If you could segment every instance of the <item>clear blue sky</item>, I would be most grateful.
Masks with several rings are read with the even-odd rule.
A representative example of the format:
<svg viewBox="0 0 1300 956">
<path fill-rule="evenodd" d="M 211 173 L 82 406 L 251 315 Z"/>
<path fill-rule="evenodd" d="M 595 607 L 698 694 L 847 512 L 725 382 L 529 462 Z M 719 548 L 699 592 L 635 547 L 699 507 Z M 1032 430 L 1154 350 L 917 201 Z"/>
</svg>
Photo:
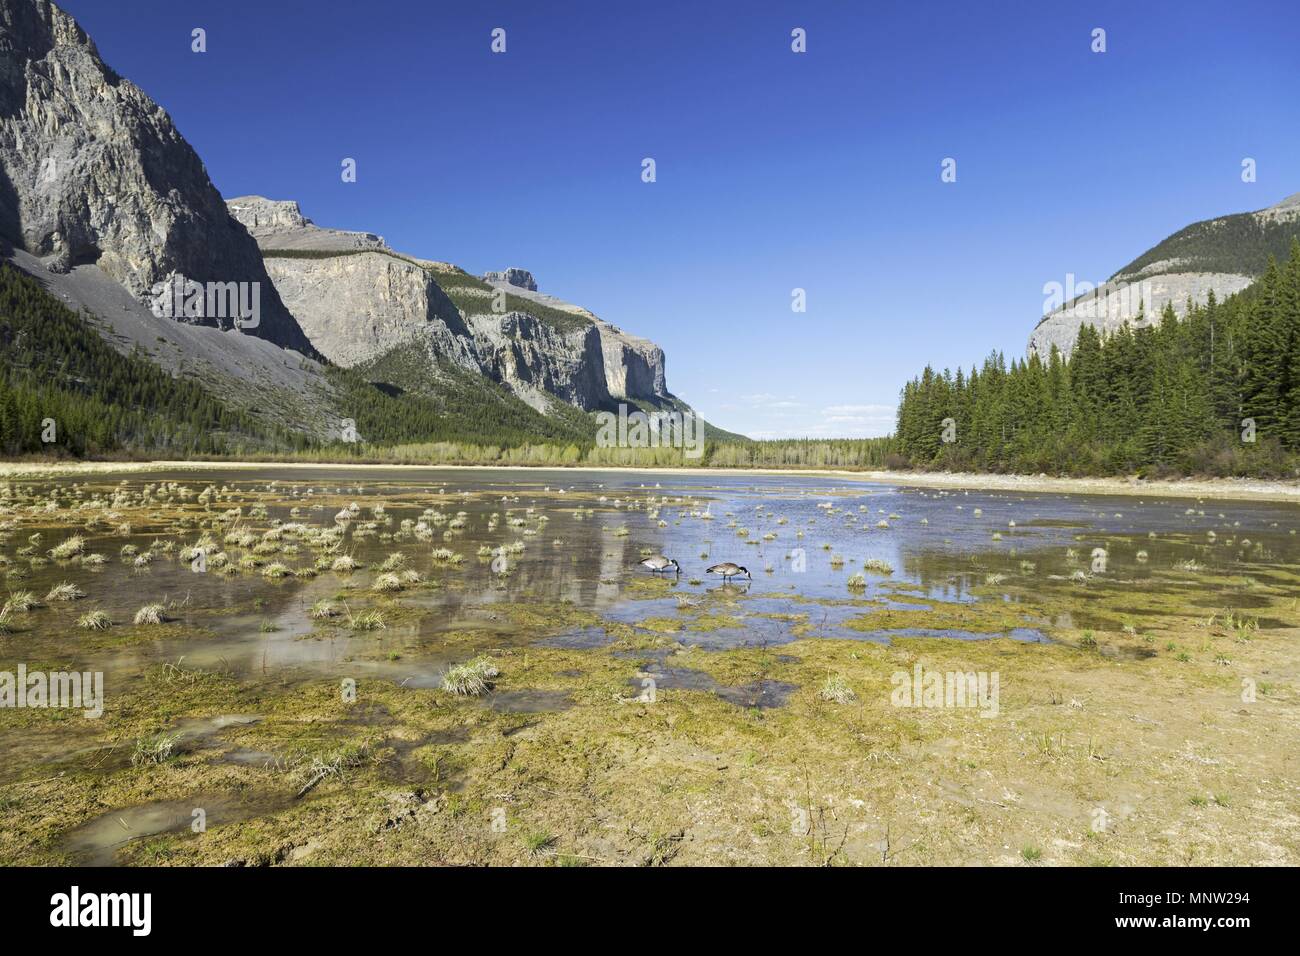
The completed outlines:
<svg viewBox="0 0 1300 956">
<path fill-rule="evenodd" d="M 1043 284 L 1074 274 L 1098 282 L 1147 247 L 1193 220 L 1269 205 L 1300 189 L 1300 6 L 1293 0 L 1135 2 L 701 2 L 341 0 L 58 0 L 94 36 L 106 61 L 159 101 L 199 152 L 220 192 L 296 199 L 318 224 L 379 232 L 399 251 L 455 262 L 473 273 L 515 265 L 533 270 L 541 286 L 665 347 L 670 387 L 719 425 L 759 436 L 877 435 L 890 430 L 899 387 L 924 366 L 969 366 L 995 347 L 1018 355 L 1042 310 Z M 359 182 L 345 185 L 338 174 L 343 157 L 357 158 Z M 207 29 L 208 53 L 190 53 L 192 28 Z M 1241 183 L 1241 158 L 1257 159 L 1258 182 Z M 493 27 L 508 31 L 505 55 L 489 52 Z M 808 53 L 789 50 L 793 27 L 807 29 Z M 642 158 L 657 160 L 658 182 L 640 182 Z M 939 181 L 944 157 L 957 159 L 957 183 Z M 1107 30 L 1107 53 L 1089 51 L 1094 27 Z M 807 290 L 807 313 L 790 311 L 795 287 Z"/>
</svg>

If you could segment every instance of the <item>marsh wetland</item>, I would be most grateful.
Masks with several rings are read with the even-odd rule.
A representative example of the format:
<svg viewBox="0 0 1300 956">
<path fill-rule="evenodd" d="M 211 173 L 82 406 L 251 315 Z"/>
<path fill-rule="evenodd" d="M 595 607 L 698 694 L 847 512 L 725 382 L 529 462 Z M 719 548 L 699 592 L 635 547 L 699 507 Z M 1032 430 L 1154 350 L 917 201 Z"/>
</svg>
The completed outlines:
<svg viewBox="0 0 1300 956">
<path fill-rule="evenodd" d="M 103 715 L 41 706 L 0 707 L 0 861 L 9 864 L 327 865 L 348 864 L 1294 864 L 1300 861 L 1300 790 L 1297 638 L 1300 634 L 1300 507 L 1282 503 L 907 488 L 830 476 L 464 469 L 275 469 L 270 466 L 25 479 L 0 482 L 0 671 L 102 673 Z M 995 707 L 900 704 L 899 673 L 995 675 Z M 723 583 L 703 572 L 722 560 L 746 566 L 753 577 Z M 677 559 L 681 575 L 648 573 L 637 562 L 658 553 Z"/>
</svg>

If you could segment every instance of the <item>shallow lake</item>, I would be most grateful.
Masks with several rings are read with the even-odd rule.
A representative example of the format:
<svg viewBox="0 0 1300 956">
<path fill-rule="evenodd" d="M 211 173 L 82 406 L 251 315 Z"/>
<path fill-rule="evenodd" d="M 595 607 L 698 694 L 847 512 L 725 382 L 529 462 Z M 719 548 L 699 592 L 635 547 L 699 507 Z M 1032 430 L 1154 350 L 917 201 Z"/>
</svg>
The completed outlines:
<svg viewBox="0 0 1300 956">
<path fill-rule="evenodd" d="M 1283 504 L 948 491 L 791 475 L 445 469 L 266 468 L 96 476 L 89 480 L 11 482 L 0 487 L 0 553 L 7 594 L 29 591 L 41 606 L 12 617 L 0 667 L 51 661 L 62 669 L 104 672 L 109 695 L 166 662 L 260 678 L 376 677 L 415 688 L 438 688 L 447 667 L 493 647 L 604 648 L 622 627 L 706 651 L 784 645 L 805 637 L 884 642 L 903 636 L 1050 642 L 1055 627 L 1091 627 L 1087 600 L 1054 611 L 1054 596 L 1104 584 L 1128 586 L 1135 595 L 1178 593 L 1192 611 L 1207 615 L 1230 602 L 1195 585 L 1202 569 L 1261 578 L 1300 559 L 1297 508 Z M 651 659 L 644 666 L 665 685 L 709 690 L 742 706 L 780 706 L 788 686 L 727 686 Z M 11 768 L 74 759 L 82 750 L 52 743 L 52 732 L 0 730 Z M 522 714 L 571 706 L 564 691 L 516 689 L 486 698 L 485 706 Z M 659 553 L 679 561 L 681 575 L 654 575 L 638 566 L 642 557 Z M 344 623 L 380 604 L 389 618 L 383 629 L 357 631 Z M 138 608 L 162 603 L 169 625 L 154 630 L 132 624 Z M 704 569 L 723 560 L 745 566 L 752 577 L 723 583 Z M 385 569 L 418 575 L 390 594 L 374 591 Z M 77 617 L 102 610 L 113 624 L 105 631 L 79 629 Z M 201 563 L 182 553 L 206 531 L 215 539 Z M 62 603 L 44 596 L 65 581 L 85 594 Z M 501 608 L 538 607 L 539 618 L 525 627 Z M 555 606 L 589 613 L 581 625 L 542 612 Z M 77 555 L 61 556 L 56 548 L 74 534 L 84 539 Z M 313 618 L 310 609 L 321 600 L 335 604 L 334 618 Z M 271 759 L 231 746 L 230 761 Z M 357 562 L 351 573 L 333 569 L 342 555 Z M 999 606 L 999 624 L 980 623 L 980 615 Z M 1016 605 L 1032 598 L 1036 608 L 1017 618 Z M 267 577 L 271 564 L 284 565 L 284 577 Z M 1240 593 L 1230 603 L 1248 608 L 1250 594 Z"/>
<path fill-rule="evenodd" d="M 627 625 L 674 614 L 707 593 L 735 596 L 728 613 L 739 623 L 699 634 L 701 646 L 774 645 L 792 640 L 789 616 L 805 615 L 819 623 L 819 636 L 888 639 L 888 634 L 844 630 L 843 622 L 862 613 L 863 604 L 910 610 L 973 602 L 972 587 L 1033 572 L 1044 593 L 1097 573 L 1141 583 L 1177 567 L 1261 573 L 1300 558 L 1296 508 L 1282 504 L 942 491 L 798 476 L 496 470 L 361 470 L 324 467 L 318 469 L 179 472 L 10 485 L 7 509 L 22 518 L 6 536 L 7 588 L 42 595 L 62 581 L 79 585 L 88 597 L 40 613 L 9 650 L 56 641 L 69 665 L 123 676 L 162 659 L 256 671 L 301 667 L 320 672 L 354 666 L 358 642 L 402 657 L 400 665 L 372 659 L 368 667 L 417 686 L 436 686 L 440 669 L 464 653 L 439 648 L 439 632 L 477 628 L 510 639 L 491 611 L 494 603 L 565 602 Z M 229 524 L 259 533 L 286 523 L 332 528 L 340 508 L 355 503 L 334 553 L 352 555 L 361 570 L 271 581 L 256 571 L 225 576 L 176 556 L 202 529 L 179 529 L 176 515 L 203 516 L 238 507 L 245 513 Z M 307 608 L 350 584 L 361 606 L 380 565 L 394 552 L 437 589 L 412 589 L 400 595 L 409 619 L 377 633 L 338 632 L 315 637 Z M 93 607 L 122 622 L 151 600 L 174 604 L 174 617 L 211 630 L 202 640 L 161 640 L 78 655 L 72 618 Z M 77 529 L 75 519 L 139 495 L 150 489 L 143 520 L 138 501 L 131 501 L 130 531 Z M 107 557 L 102 567 L 38 558 L 74 532 L 85 537 L 85 551 Z M 543 637 L 562 646 L 598 646 L 604 639 L 598 626 Z M 637 565 L 649 553 L 677 559 L 682 574 L 653 575 Z M 725 583 L 703 571 L 722 560 L 745 566 L 753 577 Z M 264 557 L 291 567 L 312 563 L 313 551 L 293 545 Z M 439 514 L 423 541 L 402 530 L 420 521 L 428 508 Z M 19 547 L 34 533 L 38 566 L 26 568 Z M 433 548 L 448 548 L 465 559 L 455 565 L 429 560 Z M 1032 641 L 1050 638 L 1050 620 L 1040 630 L 1019 629 L 1013 636 Z M 200 506 L 194 497 L 208 486 L 221 490 L 217 499 Z M 48 522 L 30 510 L 57 502 Z M 141 567 L 123 547 L 155 558 Z M 518 553 L 477 555 L 523 542 Z M 646 583 L 658 576 L 665 587 L 647 592 Z M 1212 608 L 1214 595 L 1191 595 Z M 936 635 L 970 636 L 954 629 Z"/>
</svg>

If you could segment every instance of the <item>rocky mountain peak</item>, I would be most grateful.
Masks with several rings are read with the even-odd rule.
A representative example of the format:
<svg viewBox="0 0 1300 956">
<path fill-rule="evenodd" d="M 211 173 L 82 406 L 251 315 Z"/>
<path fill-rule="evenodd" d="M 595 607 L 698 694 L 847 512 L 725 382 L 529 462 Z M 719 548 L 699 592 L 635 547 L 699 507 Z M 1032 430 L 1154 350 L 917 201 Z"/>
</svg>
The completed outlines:
<svg viewBox="0 0 1300 956">
<path fill-rule="evenodd" d="M 276 201 L 259 196 L 243 196 L 225 201 L 228 209 L 233 217 L 239 221 L 251 232 L 258 229 L 269 230 L 302 228 L 312 225 L 312 221 L 302 215 L 298 202 L 293 200 Z"/>
<path fill-rule="evenodd" d="M 198 156 L 176 130 L 168 114 L 137 87 L 104 65 L 93 43 L 72 18 L 48 0 L 3 0 L 0 4 L 0 237 L 43 261 L 46 268 L 57 273 L 92 264 L 123 285 L 140 302 L 156 297 L 158 285 L 179 276 L 204 285 L 233 283 L 259 292 L 259 321 L 245 330 L 282 346 L 316 354 L 271 284 L 254 241 L 230 216 Z M 188 315 L 187 323 L 216 325 L 219 319 Z"/>
<path fill-rule="evenodd" d="M 261 196 L 251 195 L 228 200 L 227 207 L 231 215 L 245 227 L 262 249 L 281 250 L 342 251 L 365 249 L 384 251 L 387 247 L 382 236 L 366 232 L 341 230 L 320 227 L 302 214 L 298 202 L 291 200 L 272 200 Z"/>
<path fill-rule="evenodd" d="M 501 282 L 533 292 L 539 291 L 535 278 L 531 272 L 523 269 L 511 267 L 501 271 L 491 271 L 484 273 L 483 279 L 490 283 Z"/>
</svg>

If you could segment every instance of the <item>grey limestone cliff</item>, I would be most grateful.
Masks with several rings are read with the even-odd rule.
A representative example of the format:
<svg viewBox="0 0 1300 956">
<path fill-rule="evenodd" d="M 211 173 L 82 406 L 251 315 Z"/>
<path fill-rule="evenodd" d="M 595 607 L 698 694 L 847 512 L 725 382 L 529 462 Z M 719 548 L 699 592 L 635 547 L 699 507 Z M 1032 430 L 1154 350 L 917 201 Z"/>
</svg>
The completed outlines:
<svg viewBox="0 0 1300 956">
<path fill-rule="evenodd" d="M 167 113 L 137 87 L 104 65 L 92 41 L 71 17 L 47 0 L 3 0 L 0 4 L 0 235 L 11 245 L 41 259 L 45 268 L 58 274 L 91 263 L 124 286 L 139 302 L 153 298 L 156 285 L 179 275 L 198 283 L 256 283 L 260 302 L 258 323 L 246 331 L 284 347 L 311 353 L 310 344 L 269 281 L 254 241 L 228 211 L 195 152 L 177 131 Z M 190 316 L 186 321 L 204 325 L 221 324 L 216 318 Z"/>
</svg>

